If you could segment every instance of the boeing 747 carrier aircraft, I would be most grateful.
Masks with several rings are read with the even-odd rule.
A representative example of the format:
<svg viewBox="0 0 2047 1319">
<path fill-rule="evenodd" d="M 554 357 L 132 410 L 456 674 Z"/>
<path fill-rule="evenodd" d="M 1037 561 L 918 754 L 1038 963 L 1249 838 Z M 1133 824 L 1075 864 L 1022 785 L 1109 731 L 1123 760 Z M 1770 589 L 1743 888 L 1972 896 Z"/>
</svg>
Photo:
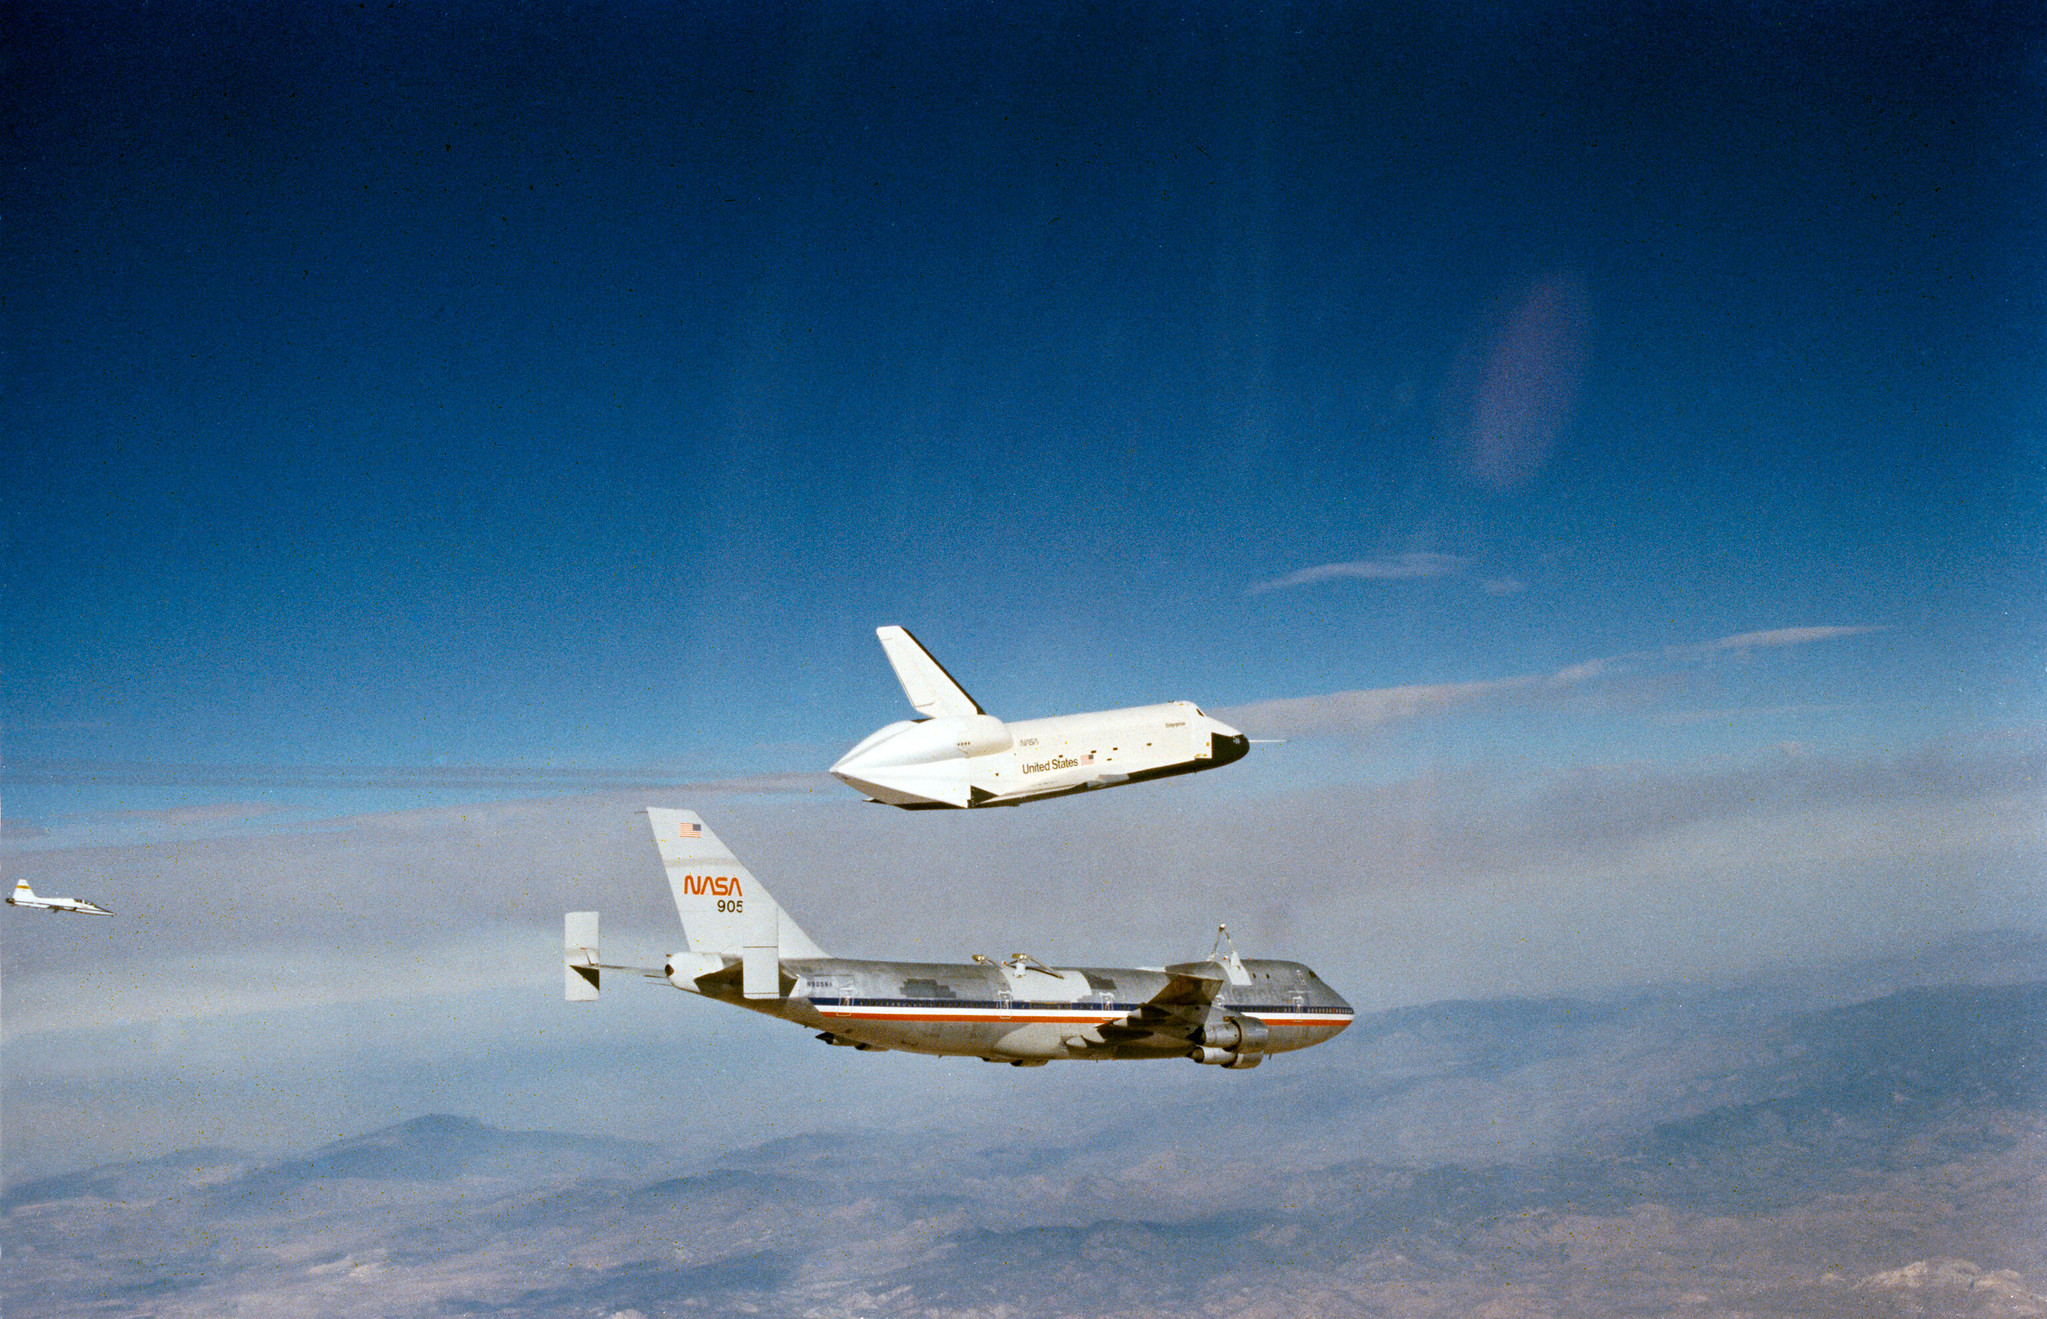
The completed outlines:
<svg viewBox="0 0 2047 1319">
<path fill-rule="evenodd" d="M 935 964 L 841 959 L 829 956 L 800 929 L 692 811 L 657 808 L 647 810 L 683 928 L 687 950 L 671 953 L 661 969 L 606 965 L 599 958 L 598 912 L 571 912 L 565 918 L 565 997 L 571 1001 L 595 1000 L 603 970 L 636 971 L 685 991 L 799 1024 L 827 1043 L 861 1049 L 969 1056 L 1016 1066 L 1037 1066 L 1058 1058 L 1105 1060 L 1183 1058 L 1232 1069 L 1255 1068 L 1270 1054 L 1305 1048 L 1335 1037 L 1352 1021 L 1352 1008 L 1307 967 L 1295 962 L 1240 958 L 1221 933 L 1209 960 L 1148 968 L 1061 968 L 1017 952 L 999 960 L 976 955 L 972 964 Z"/>
<path fill-rule="evenodd" d="M 876 632 L 910 702 L 923 718 L 890 724 L 865 738 L 830 768 L 832 774 L 877 802 L 912 810 L 1004 806 L 1214 768 L 1242 759 L 1250 748 L 1246 736 L 1185 701 L 1008 723 L 987 714 L 905 628 L 884 625 Z"/>
</svg>

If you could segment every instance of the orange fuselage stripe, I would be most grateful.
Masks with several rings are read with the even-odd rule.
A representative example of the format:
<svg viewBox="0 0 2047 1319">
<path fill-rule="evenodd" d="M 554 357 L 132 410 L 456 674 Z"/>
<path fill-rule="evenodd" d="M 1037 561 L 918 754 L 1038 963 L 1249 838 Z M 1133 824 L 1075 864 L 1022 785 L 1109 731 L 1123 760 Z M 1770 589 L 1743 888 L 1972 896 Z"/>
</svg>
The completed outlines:
<svg viewBox="0 0 2047 1319">
<path fill-rule="evenodd" d="M 991 1011 L 962 1011 L 937 1015 L 910 1015 L 908 1011 L 898 1012 L 817 1007 L 822 1016 L 843 1020 L 886 1021 L 915 1024 L 1005 1022 L 1016 1023 L 1052 1023 L 1088 1026 L 1120 1023 L 1126 1020 L 1126 1014 L 1086 1016 L 1019 1012 L 1004 1014 Z M 1269 1026 L 1308 1027 L 1336 1027 L 1350 1024 L 1353 1017 L 1330 1014 L 1296 1015 L 1292 1014 L 1253 1015 Z"/>
</svg>

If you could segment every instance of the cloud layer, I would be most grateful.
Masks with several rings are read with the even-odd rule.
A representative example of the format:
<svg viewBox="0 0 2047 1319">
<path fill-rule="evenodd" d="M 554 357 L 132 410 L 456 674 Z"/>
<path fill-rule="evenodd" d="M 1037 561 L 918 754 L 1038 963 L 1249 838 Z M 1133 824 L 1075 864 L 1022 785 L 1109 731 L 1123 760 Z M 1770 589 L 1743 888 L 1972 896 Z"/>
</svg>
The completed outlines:
<svg viewBox="0 0 2047 1319">
<path fill-rule="evenodd" d="M 717 1063 L 699 1052 L 666 1059 L 667 1149 L 611 1137 L 497 1129 L 466 1117 L 431 1115 L 267 1158 L 218 1147 L 14 1184 L 0 1205 L 10 1242 L 7 1305 L 47 1312 L 127 1300 L 161 1316 L 293 1311 L 338 1315 L 803 1313 L 817 1315 L 1377 1315 L 1735 1313 L 1769 1316 L 1911 1312 L 2029 1314 L 2043 1291 L 2031 1188 L 2047 1170 L 2041 1082 L 2026 1062 L 2047 1027 L 2043 987 L 1984 978 L 1893 995 L 1871 989 L 1892 969 L 1864 966 L 1820 987 L 1685 988 L 1631 999 L 1440 1003 L 1364 1018 L 1335 1044 L 1238 1076 L 1176 1064 L 1056 1067 L 1033 1073 L 885 1054 L 861 1059 L 854 1086 L 813 1068 L 809 1086 L 838 1100 L 805 1131 L 776 1127 L 808 1094 L 767 1089 L 751 1134 L 717 1144 L 692 1130 L 699 1095 L 720 1103 Z M 1995 960 L 1998 947 L 1952 947 L 1946 969 Z M 561 1125 L 617 1126 L 618 1115 L 584 1107 Z"/>
</svg>

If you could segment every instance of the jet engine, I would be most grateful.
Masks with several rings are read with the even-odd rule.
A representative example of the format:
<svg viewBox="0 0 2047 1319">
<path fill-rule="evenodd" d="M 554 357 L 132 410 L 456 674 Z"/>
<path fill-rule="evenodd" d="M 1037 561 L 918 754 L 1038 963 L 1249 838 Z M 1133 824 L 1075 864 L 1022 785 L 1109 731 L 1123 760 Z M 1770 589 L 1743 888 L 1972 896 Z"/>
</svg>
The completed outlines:
<svg viewBox="0 0 2047 1319">
<path fill-rule="evenodd" d="M 1263 1021 L 1257 1018 L 1231 1014 L 1203 1026 L 1197 1041 L 1202 1045 L 1227 1052 L 1257 1055 L 1263 1053 L 1269 1040 L 1269 1032 Z"/>
<path fill-rule="evenodd" d="M 664 976 L 676 988 L 696 991 L 698 978 L 724 970 L 726 959 L 716 954 L 689 952 L 677 952 L 669 955 L 663 967 Z"/>
<path fill-rule="evenodd" d="M 1232 1013 L 1204 1025 L 1196 1036 L 1197 1045 L 1187 1055 L 1197 1063 L 1235 1069 L 1249 1069 L 1261 1064 L 1270 1033 L 1262 1020 Z"/>
</svg>

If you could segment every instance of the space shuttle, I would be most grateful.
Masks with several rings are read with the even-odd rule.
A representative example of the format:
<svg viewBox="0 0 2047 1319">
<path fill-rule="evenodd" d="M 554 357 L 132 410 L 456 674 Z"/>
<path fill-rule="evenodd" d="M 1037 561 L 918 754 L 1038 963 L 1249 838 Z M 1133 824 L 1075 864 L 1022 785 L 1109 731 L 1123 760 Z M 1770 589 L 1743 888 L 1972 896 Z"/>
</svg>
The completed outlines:
<svg viewBox="0 0 2047 1319">
<path fill-rule="evenodd" d="M 829 772 L 875 802 L 910 810 L 1006 806 L 1216 768 L 1243 758 L 1250 748 L 1247 737 L 1186 701 L 1007 723 L 987 713 L 905 628 L 886 625 L 876 630 L 883 648 L 918 718 L 889 724 L 860 741 Z"/>
<path fill-rule="evenodd" d="M 111 916 L 113 913 L 89 901 L 71 897 L 39 897 L 33 890 L 28 880 L 24 878 L 17 881 L 12 893 L 6 900 L 8 905 L 58 912 Z"/>
</svg>

